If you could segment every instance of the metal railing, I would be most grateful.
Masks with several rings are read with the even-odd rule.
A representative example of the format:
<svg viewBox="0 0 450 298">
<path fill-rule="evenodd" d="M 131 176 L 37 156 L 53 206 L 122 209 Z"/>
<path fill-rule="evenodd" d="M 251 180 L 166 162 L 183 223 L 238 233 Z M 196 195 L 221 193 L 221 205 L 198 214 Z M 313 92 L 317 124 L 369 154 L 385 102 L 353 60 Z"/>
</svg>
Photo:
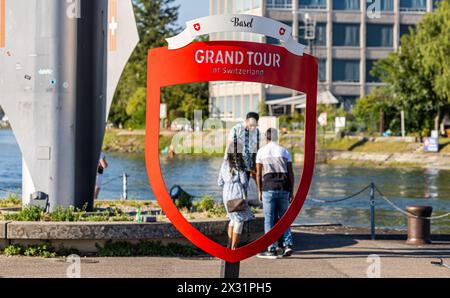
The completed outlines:
<svg viewBox="0 0 450 298">
<path fill-rule="evenodd" d="M 375 183 L 372 183 L 365 187 L 361 190 L 351 195 L 344 198 L 333 200 L 325 200 L 310 198 L 309 200 L 320 203 L 325 204 L 330 204 L 342 202 L 353 199 L 364 193 L 369 190 L 369 199 L 370 215 L 371 237 L 372 240 L 376 240 L 376 222 L 375 218 L 377 193 L 379 195 L 378 197 L 385 201 L 389 205 L 396 211 L 400 213 L 406 217 L 412 217 L 417 219 L 436 220 L 445 218 L 450 217 L 450 212 L 442 215 L 430 217 L 421 217 L 404 210 L 393 202 L 393 201 L 383 194 L 383 192 L 377 187 Z"/>
</svg>

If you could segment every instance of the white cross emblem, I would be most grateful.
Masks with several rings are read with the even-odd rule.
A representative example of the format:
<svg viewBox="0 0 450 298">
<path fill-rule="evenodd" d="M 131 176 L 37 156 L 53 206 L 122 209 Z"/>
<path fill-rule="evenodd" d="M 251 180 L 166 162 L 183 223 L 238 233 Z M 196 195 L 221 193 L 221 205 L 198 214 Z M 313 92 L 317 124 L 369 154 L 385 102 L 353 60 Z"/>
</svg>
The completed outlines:
<svg viewBox="0 0 450 298">
<path fill-rule="evenodd" d="M 109 24 L 109 30 L 111 31 L 111 35 L 114 36 L 116 35 L 116 32 L 118 28 L 118 24 L 114 16 L 111 18 L 111 22 Z"/>
</svg>

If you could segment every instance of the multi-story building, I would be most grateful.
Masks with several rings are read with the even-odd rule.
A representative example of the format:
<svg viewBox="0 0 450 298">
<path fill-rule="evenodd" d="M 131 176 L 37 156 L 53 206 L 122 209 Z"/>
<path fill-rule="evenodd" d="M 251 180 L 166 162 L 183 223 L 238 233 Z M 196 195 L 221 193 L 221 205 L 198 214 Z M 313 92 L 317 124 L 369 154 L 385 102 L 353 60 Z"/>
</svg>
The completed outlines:
<svg viewBox="0 0 450 298">
<path fill-rule="evenodd" d="M 293 27 L 294 36 L 298 37 L 299 41 L 308 46 L 308 51 L 319 58 L 319 91 L 326 95 L 333 96 L 349 110 L 354 105 L 357 99 L 364 96 L 381 84 L 380 80 L 370 74 L 375 61 L 384 58 L 391 52 L 397 50 L 400 45 L 401 36 L 408 33 L 410 27 L 415 27 L 423 15 L 436 7 L 439 0 L 273 0 L 210 0 L 210 14 L 242 13 L 268 17 L 285 23 Z M 284 98 L 294 98 L 292 91 L 279 87 L 250 83 L 216 82 L 210 84 L 211 113 L 229 121 L 238 121 L 243 119 L 248 111 L 258 110 L 261 103 L 269 103 L 275 101 L 282 103 Z M 214 34 L 211 40 L 244 40 L 274 44 L 279 41 L 254 34 L 233 32 Z M 305 23 L 313 24 L 315 33 L 312 40 L 305 40 Z M 275 112 L 285 113 L 293 107 L 281 104 Z M 378 9 L 374 11 L 372 7 L 379 1 Z"/>
</svg>

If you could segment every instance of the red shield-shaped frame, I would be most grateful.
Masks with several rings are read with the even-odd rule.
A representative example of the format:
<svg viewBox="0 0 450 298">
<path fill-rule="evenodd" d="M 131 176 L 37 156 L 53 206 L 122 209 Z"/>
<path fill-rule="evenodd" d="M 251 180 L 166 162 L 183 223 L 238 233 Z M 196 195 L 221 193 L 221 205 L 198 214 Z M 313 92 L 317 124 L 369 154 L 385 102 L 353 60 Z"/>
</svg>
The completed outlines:
<svg viewBox="0 0 450 298">
<path fill-rule="evenodd" d="M 229 41 L 219 41 L 215 42 L 197 42 L 178 50 L 170 50 L 166 47 L 149 50 L 148 55 L 146 146 L 145 152 L 147 169 L 150 185 L 161 207 L 174 226 L 189 240 L 204 251 L 216 257 L 232 263 L 238 262 L 253 256 L 262 251 L 277 240 L 288 229 L 300 212 L 309 191 L 314 171 L 315 157 L 316 127 L 316 113 L 318 66 L 316 58 L 309 55 L 298 56 L 288 52 L 284 47 L 257 43 Z M 160 99 L 161 88 L 174 85 L 209 81 L 258 82 L 292 89 L 307 94 L 305 125 L 305 141 L 303 170 L 299 187 L 290 207 L 286 213 L 270 232 L 253 242 L 236 250 L 231 250 L 217 243 L 204 235 L 191 225 L 178 210 L 169 195 L 161 171 L 159 156 Z M 231 53 L 242 52 L 250 58 L 239 65 L 224 65 L 221 60 L 207 59 L 195 59 L 196 53 L 205 53 L 210 50 L 217 54 L 220 49 L 223 55 L 227 51 Z M 255 57 L 255 53 L 264 53 L 273 55 L 270 63 L 266 60 L 268 66 L 260 65 L 259 60 L 251 60 Z"/>
</svg>

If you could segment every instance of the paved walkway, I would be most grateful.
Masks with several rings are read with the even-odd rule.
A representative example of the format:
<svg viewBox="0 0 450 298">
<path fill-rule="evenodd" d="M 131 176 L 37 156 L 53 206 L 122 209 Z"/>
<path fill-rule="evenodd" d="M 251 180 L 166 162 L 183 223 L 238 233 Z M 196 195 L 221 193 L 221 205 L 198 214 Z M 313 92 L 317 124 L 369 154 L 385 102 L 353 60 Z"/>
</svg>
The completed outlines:
<svg viewBox="0 0 450 298">
<path fill-rule="evenodd" d="M 367 256 L 375 254 L 380 257 L 380 271 L 381 277 L 450 277 L 450 269 L 430 264 L 438 257 L 448 258 L 446 262 L 450 264 L 450 237 L 442 237 L 432 245 L 417 247 L 406 245 L 402 237 L 391 235 L 385 236 L 383 240 L 372 241 L 363 235 L 350 235 L 338 234 L 330 232 L 296 229 L 295 235 L 296 247 L 296 253 L 290 259 L 264 260 L 254 257 L 241 263 L 241 277 L 257 278 L 272 277 L 319 277 L 367 277 L 367 272 L 370 264 Z M 145 258 L 88 258 L 83 260 L 81 264 L 81 277 L 183 277 L 206 278 L 219 276 L 220 261 L 210 258 L 185 259 L 173 258 L 143 257 Z M 65 263 L 60 260 L 50 259 L 15 257 L 11 258 L 0 256 L 0 277 L 65 277 L 69 264 Z"/>
</svg>

